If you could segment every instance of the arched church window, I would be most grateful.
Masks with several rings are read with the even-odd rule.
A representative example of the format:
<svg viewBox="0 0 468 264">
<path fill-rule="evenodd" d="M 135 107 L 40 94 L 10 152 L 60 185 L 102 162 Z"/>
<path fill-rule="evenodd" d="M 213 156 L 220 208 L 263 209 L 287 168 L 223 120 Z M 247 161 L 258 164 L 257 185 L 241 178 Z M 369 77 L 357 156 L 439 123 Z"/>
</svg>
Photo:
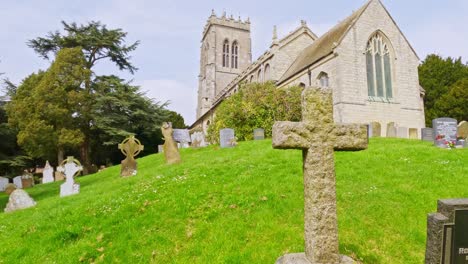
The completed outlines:
<svg viewBox="0 0 468 264">
<path fill-rule="evenodd" d="M 327 73 L 323 72 L 321 72 L 318 77 L 319 85 L 321 87 L 329 87 L 329 78 Z"/>
<path fill-rule="evenodd" d="M 264 80 L 266 81 L 270 79 L 270 65 L 268 64 L 266 64 L 264 70 Z"/>
<path fill-rule="evenodd" d="M 232 53 L 231 67 L 237 69 L 238 67 L 238 45 L 237 41 L 234 41 L 232 45 L 232 50 L 231 55 Z"/>
<path fill-rule="evenodd" d="M 251 74 L 249 81 L 251 84 L 253 82 L 254 78 L 253 74 L 252 76 Z"/>
<path fill-rule="evenodd" d="M 223 48 L 223 52 L 222 63 L 223 67 L 229 67 L 229 41 L 227 39 L 224 41 Z"/>
<path fill-rule="evenodd" d="M 261 79 L 262 75 L 262 71 L 263 70 L 259 69 L 257 75 L 257 82 L 260 83 L 262 82 L 262 77 Z"/>
<path fill-rule="evenodd" d="M 302 82 L 300 84 L 299 82 L 299 87 L 303 89 L 306 87 L 306 84 Z"/>
<path fill-rule="evenodd" d="M 389 43 L 387 39 L 382 34 L 378 32 L 371 37 L 367 44 L 366 53 L 366 67 L 367 73 L 368 95 L 371 96 L 386 98 L 393 98 L 391 68 L 391 57 Z"/>
</svg>

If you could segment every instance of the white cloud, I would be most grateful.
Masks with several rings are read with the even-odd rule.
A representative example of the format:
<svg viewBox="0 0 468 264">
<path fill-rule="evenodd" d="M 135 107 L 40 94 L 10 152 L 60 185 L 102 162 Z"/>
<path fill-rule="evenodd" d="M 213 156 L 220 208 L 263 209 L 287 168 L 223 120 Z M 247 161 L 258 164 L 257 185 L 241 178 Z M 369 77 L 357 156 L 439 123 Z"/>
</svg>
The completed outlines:
<svg viewBox="0 0 468 264">
<path fill-rule="evenodd" d="M 161 102 L 169 101 L 168 109 L 178 112 L 183 116 L 186 124 L 191 125 L 195 121 L 197 93 L 197 87 L 194 87 L 190 84 L 175 80 L 163 79 L 156 79 L 152 80 L 148 80 L 136 81 L 135 84 L 140 85 L 142 91 L 146 92 L 146 96 Z"/>
</svg>

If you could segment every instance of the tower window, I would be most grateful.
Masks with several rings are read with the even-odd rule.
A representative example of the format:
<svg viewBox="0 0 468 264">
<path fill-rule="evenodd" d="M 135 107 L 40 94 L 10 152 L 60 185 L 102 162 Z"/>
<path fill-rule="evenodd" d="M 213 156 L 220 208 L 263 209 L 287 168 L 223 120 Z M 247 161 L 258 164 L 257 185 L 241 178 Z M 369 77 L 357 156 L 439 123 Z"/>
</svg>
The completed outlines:
<svg viewBox="0 0 468 264">
<path fill-rule="evenodd" d="M 366 65 L 368 88 L 368 95 L 374 97 L 391 98 L 393 97 L 391 73 L 391 64 L 390 57 L 389 44 L 384 37 L 379 33 L 377 33 L 371 37 L 367 44 L 366 55 Z"/>
<path fill-rule="evenodd" d="M 238 46 L 237 41 L 234 41 L 232 45 L 232 50 L 231 55 L 232 53 L 231 67 L 237 69 L 238 67 Z"/>
<path fill-rule="evenodd" d="M 229 67 L 229 41 L 227 39 L 224 41 L 223 48 L 223 54 L 222 63 L 223 67 Z"/>
</svg>

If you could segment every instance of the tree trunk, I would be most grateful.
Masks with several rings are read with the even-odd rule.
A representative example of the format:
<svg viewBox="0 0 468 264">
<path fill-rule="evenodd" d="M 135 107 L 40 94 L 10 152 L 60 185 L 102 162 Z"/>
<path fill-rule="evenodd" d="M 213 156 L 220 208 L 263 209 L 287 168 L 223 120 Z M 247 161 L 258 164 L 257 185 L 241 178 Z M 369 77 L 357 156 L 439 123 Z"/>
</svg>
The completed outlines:
<svg viewBox="0 0 468 264">
<path fill-rule="evenodd" d="M 62 147 L 58 147 L 57 158 L 58 163 L 57 166 L 58 166 L 63 162 L 64 158 L 64 151 Z"/>
<path fill-rule="evenodd" d="M 91 168 L 91 164 L 89 154 L 89 141 L 87 137 L 86 137 L 80 148 L 80 156 L 83 168 L 83 175 L 85 175 L 89 174 Z"/>
</svg>

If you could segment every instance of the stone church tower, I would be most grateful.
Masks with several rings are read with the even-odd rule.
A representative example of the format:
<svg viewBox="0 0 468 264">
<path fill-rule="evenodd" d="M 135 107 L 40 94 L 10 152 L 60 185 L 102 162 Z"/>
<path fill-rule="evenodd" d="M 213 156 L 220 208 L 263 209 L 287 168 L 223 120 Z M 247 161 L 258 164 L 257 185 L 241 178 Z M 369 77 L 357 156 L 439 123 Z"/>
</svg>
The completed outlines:
<svg viewBox="0 0 468 264">
<path fill-rule="evenodd" d="M 227 18 L 225 12 L 221 17 L 217 17 L 213 11 L 204 29 L 201 43 L 199 85 L 198 92 L 197 119 L 210 110 L 216 97 L 229 83 L 251 64 L 252 58 L 251 49 L 250 20 L 242 21 L 239 19 L 235 19 L 231 16 Z"/>
</svg>

